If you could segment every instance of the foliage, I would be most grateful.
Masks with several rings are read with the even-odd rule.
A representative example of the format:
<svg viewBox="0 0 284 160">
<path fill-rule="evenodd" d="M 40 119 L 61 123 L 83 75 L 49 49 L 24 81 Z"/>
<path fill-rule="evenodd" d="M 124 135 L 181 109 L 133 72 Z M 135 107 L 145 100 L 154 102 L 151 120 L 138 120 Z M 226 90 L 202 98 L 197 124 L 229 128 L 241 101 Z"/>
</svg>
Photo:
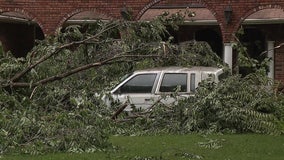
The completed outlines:
<svg viewBox="0 0 284 160">
<path fill-rule="evenodd" d="M 215 53 L 212 50 L 208 43 L 204 42 L 191 41 L 187 41 L 179 44 L 179 52 L 181 55 L 175 60 L 179 60 L 182 59 L 181 61 L 177 62 L 177 64 L 181 63 L 181 65 L 201 66 L 210 66 L 223 67 L 224 65 L 221 58 Z M 186 64 L 183 63 L 187 62 L 186 63 Z"/>
<path fill-rule="evenodd" d="M 180 65 L 184 66 L 193 65 L 222 65 L 222 62 L 205 42 L 188 42 L 180 45 L 172 43 L 173 38 L 168 31 L 169 28 L 178 29 L 178 25 L 182 23 L 184 19 L 189 13 L 187 10 L 185 13 L 178 13 L 171 15 L 165 13 L 150 22 L 139 21 L 135 22 L 131 21 L 116 20 L 112 21 L 97 21 L 92 24 L 88 24 L 84 26 L 69 26 L 64 29 L 62 33 L 55 37 L 49 37 L 42 41 L 38 42 L 36 47 L 24 58 L 19 59 L 9 56 L 3 57 L 1 61 L 8 60 L 6 63 L 2 63 L 3 73 L 1 79 L 1 87 L 10 87 L 14 88 L 25 87 L 29 87 L 34 88 L 40 85 L 44 85 L 51 82 L 58 81 L 78 73 L 84 79 L 87 75 L 84 71 L 93 72 L 95 80 L 101 80 L 96 84 L 102 84 L 99 82 L 106 82 L 110 80 L 106 73 L 111 73 L 115 77 L 119 77 L 128 72 L 130 72 L 137 68 L 170 65 Z M 95 86 L 101 88 L 102 85 Z"/>
<path fill-rule="evenodd" d="M 133 69 L 141 61 L 147 59 L 154 62 L 163 62 L 163 59 L 170 57 L 173 53 L 165 54 L 167 51 L 163 49 L 163 45 L 169 48 L 173 46 L 166 37 L 170 37 L 166 31 L 167 26 L 178 27 L 174 23 L 181 20 L 178 16 L 162 16 L 152 22 L 111 21 L 107 22 L 99 21 L 91 25 L 83 26 L 68 26 L 65 31 L 54 37 L 47 37 L 45 40 L 37 42 L 37 46 L 24 58 L 14 58 L 12 54 L 1 52 L 0 57 L 1 66 L 0 75 L 0 107 L 1 111 L 0 116 L 1 139 L 0 144 L 0 153 L 26 153 L 35 154 L 49 152 L 59 152 L 63 151 L 74 152 L 92 152 L 99 149 L 103 149 L 109 145 L 107 143 L 111 122 L 108 118 L 111 112 L 100 103 L 100 99 L 96 93 L 103 89 L 106 83 Z M 167 42 L 162 41 L 166 39 Z"/>
<path fill-rule="evenodd" d="M 252 57 L 249 52 L 249 49 L 247 48 L 250 48 L 249 44 L 248 44 L 241 42 L 241 40 L 245 34 L 244 30 L 245 29 L 241 27 L 236 34 L 235 37 L 236 42 L 233 43 L 233 48 L 237 53 L 237 58 L 235 68 L 233 69 L 236 73 L 240 73 L 245 76 L 246 75 L 250 73 L 258 72 L 258 70 L 262 70 L 266 72 L 270 69 L 268 69 L 269 64 L 272 59 L 266 56 L 267 55 L 267 51 L 263 51 L 260 53 L 254 53 L 258 55 L 257 57 Z M 254 48 L 255 47 L 259 49 L 256 50 L 260 50 L 260 46 L 255 44 Z M 256 52 L 258 51 L 253 51 Z"/>
<path fill-rule="evenodd" d="M 168 26 L 178 30 L 178 24 L 183 20 L 183 16 L 178 14 L 171 16 L 166 13 L 151 22 L 111 21 L 107 22 L 99 21 L 91 25 L 81 26 L 70 26 L 57 36 L 49 37 L 42 41 L 24 58 L 15 58 L 9 53 L 0 52 L 0 153 L 26 153 L 35 154 L 49 152 L 91 152 L 105 149 L 108 145 L 108 137 L 111 133 L 132 135 L 166 133 L 184 133 L 206 131 L 227 131 L 234 132 L 279 133 L 283 127 L 284 107 L 283 95 L 276 94 L 269 88 L 265 87 L 269 81 L 265 77 L 265 71 L 260 69 L 244 78 L 237 76 L 233 76 L 217 84 L 207 81 L 201 84 L 195 96 L 181 101 L 176 105 L 166 106 L 162 104 L 157 105 L 152 112 L 141 116 L 127 123 L 112 123 L 109 118 L 111 111 L 102 104 L 96 93 L 109 88 L 106 84 L 112 81 L 117 81 L 123 75 L 136 69 L 158 66 L 173 65 L 188 66 L 193 65 L 216 66 L 223 65 L 221 61 L 206 43 L 193 41 L 179 44 L 172 44 L 172 37 L 167 31 Z"/>
<path fill-rule="evenodd" d="M 276 95 L 268 89 L 270 88 L 254 84 L 248 77 L 243 79 L 238 76 L 232 76 L 220 84 L 204 83 L 204 85 L 208 85 L 211 87 L 199 87 L 196 97 L 199 101 L 194 101 L 191 107 L 186 114 L 190 117 L 187 121 L 185 125 L 189 129 L 195 130 L 210 129 L 218 131 L 228 130 L 240 133 L 248 132 L 274 134 L 279 134 L 283 128 L 278 128 L 276 124 L 282 118 L 276 116 L 283 106 L 283 100 L 281 100 L 282 95 Z M 283 118 L 283 113 L 281 113 L 281 114 Z"/>
<path fill-rule="evenodd" d="M 181 133 L 204 132 L 214 133 L 218 132 L 241 133 L 283 134 L 284 100 L 284 95 L 280 93 L 275 93 L 272 86 L 261 85 L 257 82 L 265 81 L 257 78 L 261 77 L 249 75 L 243 79 L 240 75 L 234 75 L 217 84 L 208 79 L 200 84 L 195 95 L 185 99 L 180 100 L 178 104 L 169 106 L 162 104 L 155 106 L 151 112 L 147 114 L 138 114 L 139 116 L 135 120 L 131 119 L 121 124 L 120 128 L 117 130 L 117 134 L 130 135 L 159 134 L 166 133 Z"/>
<path fill-rule="evenodd" d="M 19 96 L 19 99 L 15 99 L 15 95 L 8 96 L 9 94 L 1 92 L 0 97 L 6 99 L 5 106 L 1 105 L 0 120 L 1 132 L 0 130 L 1 138 L 0 153 L 22 153 L 37 154 L 41 153 L 66 151 L 71 152 L 93 152 L 104 148 L 108 146 L 108 133 L 106 125 L 109 123 L 102 111 L 104 109 L 94 106 L 95 102 L 82 93 L 72 94 L 66 101 L 71 101 L 68 105 L 64 104 L 65 93 L 62 89 L 53 87 L 53 91 L 47 87 L 43 87 L 42 90 L 41 95 L 35 95 L 33 101 L 25 97 Z M 44 93 L 45 90 L 51 93 Z"/>
<path fill-rule="evenodd" d="M 245 47 L 238 41 L 234 45 L 235 49 L 238 53 L 238 62 L 237 67 L 248 67 L 252 69 L 247 74 L 241 75 L 236 74 L 225 79 L 217 84 L 213 82 L 209 79 L 200 83 L 195 95 L 179 101 L 178 105 L 173 105 L 169 106 L 162 104 L 156 105 L 150 114 L 138 114 L 137 118 L 133 121 L 131 120 L 127 123 L 130 127 L 122 125 L 125 128 L 117 132 L 121 134 L 134 134 L 136 135 L 154 133 L 158 134 L 163 133 L 179 133 L 202 132 L 256 133 L 275 134 L 279 134 L 283 133 L 284 105 L 283 101 L 284 95 L 278 91 L 279 85 L 267 77 L 267 66 L 270 60 L 266 59 L 259 61 L 250 57 L 247 52 Z M 214 57 L 214 54 L 203 54 L 209 53 L 206 45 L 201 47 L 191 47 L 200 45 L 193 42 L 180 44 L 182 53 L 184 51 L 189 64 L 199 65 L 202 61 L 203 65 L 219 66 L 221 64 L 217 57 Z M 192 52 L 200 54 L 199 55 L 187 54 Z M 191 58 L 194 61 L 190 62 Z M 198 59 L 203 59 L 199 62 Z"/>
</svg>

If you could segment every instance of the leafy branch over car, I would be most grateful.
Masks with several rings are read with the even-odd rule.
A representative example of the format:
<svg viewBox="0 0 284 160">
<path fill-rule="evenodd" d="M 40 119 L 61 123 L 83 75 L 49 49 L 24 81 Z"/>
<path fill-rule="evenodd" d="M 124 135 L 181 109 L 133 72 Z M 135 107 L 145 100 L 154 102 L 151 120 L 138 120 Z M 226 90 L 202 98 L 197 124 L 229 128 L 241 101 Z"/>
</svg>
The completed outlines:
<svg viewBox="0 0 284 160">
<path fill-rule="evenodd" d="M 209 67 L 203 67 L 199 66 L 191 67 L 175 67 L 164 67 L 154 68 L 136 71 L 128 76 L 124 80 L 108 93 L 104 95 L 102 99 L 108 107 L 114 107 L 113 104 L 118 102 L 123 104 L 127 103 L 127 106 L 123 105 L 125 111 L 132 111 L 133 108 L 141 110 L 148 110 L 152 108 L 159 103 L 170 105 L 177 103 L 178 99 L 185 98 L 191 96 L 193 96 L 200 82 L 207 79 L 207 78 L 211 78 L 214 82 L 218 83 L 224 76 L 226 72 L 225 68 Z M 115 114 L 116 116 L 121 109 L 120 106 L 118 110 Z"/>
<path fill-rule="evenodd" d="M 283 132 L 284 99 L 282 94 L 275 92 L 271 92 L 265 88 L 267 78 L 263 69 L 244 77 L 238 75 L 230 77 L 216 83 L 207 79 L 199 84 L 194 96 L 179 100 L 178 104 L 169 106 L 159 103 L 145 116 L 136 119 L 127 123 L 113 123 L 110 119 L 114 110 L 106 107 L 96 95 L 97 92 L 108 90 L 126 73 L 130 73 L 136 70 L 165 66 L 212 66 L 216 68 L 224 67 L 222 60 L 213 52 L 208 44 L 204 42 L 191 41 L 178 44 L 173 43 L 173 38 L 167 30 L 168 26 L 178 30 L 182 18 L 163 15 L 150 22 L 116 21 L 101 21 L 83 26 L 70 26 L 56 36 L 47 38 L 43 41 L 39 42 L 27 57 L 21 58 L 16 58 L 6 53 L 0 53 L 0 117 L 4 117 L 0 121 L 0 153 L 27 153 L 36 154 L 50 152 L 92 152 L 109 147 L 108 138 L 110 134 L 144 134 L 210 132 L 265 133 L 278 134 Z M 177 84 L 164 89 L 191 90 L 189 82 L 185 88 L 183 84 Z"/>
</svg>

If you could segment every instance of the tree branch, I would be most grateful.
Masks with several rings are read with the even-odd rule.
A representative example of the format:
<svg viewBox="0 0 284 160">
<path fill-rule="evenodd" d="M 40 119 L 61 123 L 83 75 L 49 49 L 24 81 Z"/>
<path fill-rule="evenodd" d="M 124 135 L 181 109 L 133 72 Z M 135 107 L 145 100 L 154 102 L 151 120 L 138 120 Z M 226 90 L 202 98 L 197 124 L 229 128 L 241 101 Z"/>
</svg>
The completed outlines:
<svg viewBox="0 0 284 160">
<path fill-rule="evenodd" d="M 117 26 L 118 25 L 116 25 L 111 24 L 107 26 L 98 33 L 96 35 L 92 36 L 80 41 L 73 42 L 66 44 L 60 46 L 55 49 L 55 51 L 42 57 L 37 61 L 33 64 L 31 64 L 26 68 L 20 72 L 14 75 L 10 80 L 12 82 L 17 81 L 19 79 L 28 72 L 32 69 L 36 67 L 38 65 L 49 59 L 51 57 L 57 54 L 64 49 L 70 47 L 74 45 L 82 44 L 90 40 L 96 39 L 99 36 L 103 33 Z"/>
<path fill-rule="evenodd" d="M 40 80 L 34 83 L 20 82 L 12 82 L 8 84 L 5 86 L 3 87 L 9 87 L 7 86 L 14 87 L 34 87 L 45 84 L 50 83 L 55 81 L 60 80 L 67 77 L 82 71 L 87 70 L 91 68 L 98 67 L 104 65 L 116 63 L 120 62 L 124 62 L 124 60 L 118 61 L 120 59 L 132 57 L 130 58 L 139 58 L 139 59 L 143 58 L 147 58 L 160 57 L 159 55 L 123 55 L 123 54 L 118 56 L 112 57 L 103 61 L 99 62 L 92 63 L 81 66 L 66 72 Z"/>
<path fill-rule="evenodd" d="M 275 49 L 278 49 L 282 47 L 283 45 L 284 47 L 284 43 L 280 43 L 280 44 L 269 50 L 264 51 L 259 55 L 261 56 L 268 53 L 269 52 Z"/>
</svg>

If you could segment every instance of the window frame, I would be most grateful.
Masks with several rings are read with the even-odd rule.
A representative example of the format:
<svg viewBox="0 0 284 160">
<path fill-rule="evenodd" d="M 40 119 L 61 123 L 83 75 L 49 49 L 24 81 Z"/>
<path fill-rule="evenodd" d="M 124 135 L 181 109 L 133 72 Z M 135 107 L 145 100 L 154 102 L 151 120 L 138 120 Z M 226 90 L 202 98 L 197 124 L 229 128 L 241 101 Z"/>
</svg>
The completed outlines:
<svg viewBox="0 0 284 160">
<path fill-rule="evenodd" d="M 195 93 L 196 91 L 196 84 L 197 86 L 196 81 L 197 77 L 197 73 L 193 72 L 192 72 L 188 75 L 190 76 L 189 80 L 190 78 L 189 83 L 190 81 L 189 88 L 190 86 L 189 92 L 191 93 Z"/>
<path fill-rule="evenodd" d="M 120 85 L 116 87 L 115 91 L 112 93 L 116 94 L 151 94 L 153 93 L 157 83 L 157 78 L 158 80 L 159 74 L 157 73 L 137 73 L 139 74 L 135 74 L 131 76 L 121 83 L 120 84 Z M 121 88 L 127 84 L 127 83 L 133 79 L 138 76 L 142 76 L 140 75 L 154 75 L 155 77 L 153 82 L 152 87 L 150 92 L 123 92 L 123 93 L 121 92 Z"/>
<path fill-rule="evenodd" d="M 170 74 L 182 74 L 186 75 L 186 91 L 180 92 L 180 91 L 176 93 L 182 93 L 180 94 L 188 93 L 189 89 L 189 80 L 188 76 L 189 76 L 187 72 L 165 72 L 163 73 L 162 73 L 160 77 L 158 86 L 156 88 L 156 93 L 159 94 L 169 94 L 174 93 L 174 91 L 170 92 L 164 92 L 160 91 L 160 90 L 162 86 L 163 80 L 165 76 L 165 75 Z"/>
</svg>

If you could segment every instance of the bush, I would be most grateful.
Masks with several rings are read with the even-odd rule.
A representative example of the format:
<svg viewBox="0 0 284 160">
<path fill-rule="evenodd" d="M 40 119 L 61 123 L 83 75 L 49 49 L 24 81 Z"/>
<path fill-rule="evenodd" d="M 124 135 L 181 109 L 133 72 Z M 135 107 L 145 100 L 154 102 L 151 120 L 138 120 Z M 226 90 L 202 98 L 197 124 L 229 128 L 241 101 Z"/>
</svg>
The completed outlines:
<svg viewBox="0 0 284 160">
<path fill-rule="evenodd" d="M 136 120 L 128 120 L 126 124 L 120 124 L 124 127 L 118 130 L 120 134 L 134 134 L 138 135 L 143 134 L 180 133 L 203 132 L 207 132 L 214 133 L 218 132 L 243 133 L 282 134 L 284 129 L 283 125 L 284 123 L 284 94 L 273 92 L 273 86 L 260 85 L 256 85 L 257 80 L 250 77 L 243 78 L 239 75 L 235 75 L 223 80 L 217 84 L 209 80 L 203 81 L 199 86 L 195 95 L 179 101 L 178 105 L 168 106 L 161 104 L 154 107 L 153 111 L 145 115 L 140 115 Z"/>
<path fill-rule="evenodd" d="M 103 149 L 109 146 L 108 139 L 109 134 L 108 129 L 109 121 L 104 113 L 107 113 L 106 109 L 94 104 L 99 104 L 96 98 L 89 95 L 84 94 L 84 92 L 77 91 L 77 94 L 66 96 L 66 92 L 58 87 L 49 87 L 45 86 L 39 92 L 42 93 L 30 99 L 20 95 L 17 99 L 15 95 L 11 95 L 2 90 L 0 95 L 1 99 L 5 99 L 7 101 L 0 101 L 6 105 L 1 105 L 0 120 L 0 153 L 23 153 L 36 154 L 50 152 L 91 152 Z"/>
<path fill-rule="evenodd" d="M 269 86 L 257 85 L 249 79 L 238 76 L 233 76 L 218 84 L 213 84 L 210 82 L 205 82 L 198 90 L 196 97 L 194 97 L 193 103 L 184 103 L 189 106 L 185 116 L 190 117 L 185 124 L 190 130 L 214 129 L 216 131 L 221 131 L 228 130 L 232 132 L 244 133 L 251 132 L 256 133 L 279 134 L 283 128 L 279 128 L 277 124 L 283 116 L 283 96 L 282 94 L 279 95 L 274 93 Z"/>
</svg>

